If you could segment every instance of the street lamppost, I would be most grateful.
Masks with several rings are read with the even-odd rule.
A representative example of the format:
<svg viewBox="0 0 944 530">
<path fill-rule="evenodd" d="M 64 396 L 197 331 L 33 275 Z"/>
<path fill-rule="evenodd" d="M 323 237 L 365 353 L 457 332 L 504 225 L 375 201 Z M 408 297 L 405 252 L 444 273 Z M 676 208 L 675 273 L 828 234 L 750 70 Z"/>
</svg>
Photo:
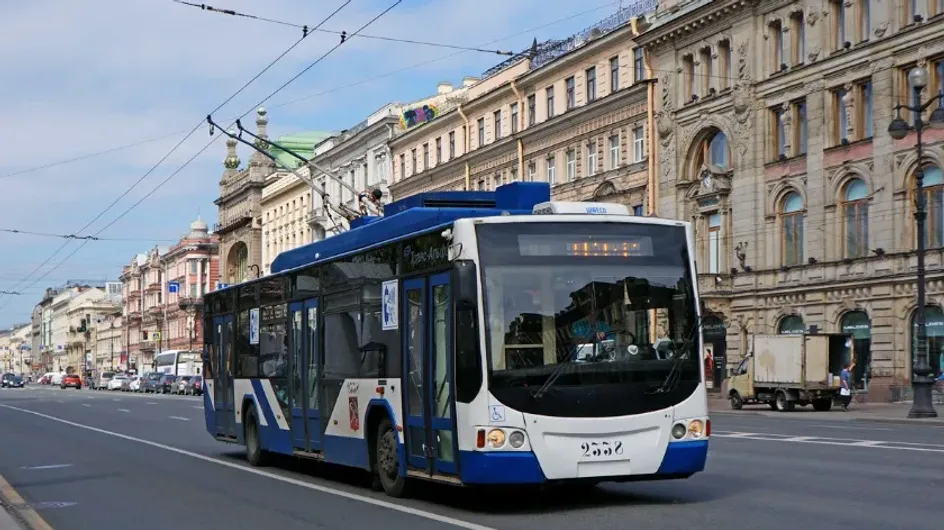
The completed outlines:
<svg viewBox="0 0 944 530">
<path fill-rule="evenodd" d="M 915 214 L 917 241 L 917 297 L 915 341 L 918 353 L 913 360 L 912 372 L 913 402 L 908 418 L 926 418 L 937 417 L 932 398 L 932 390 L 934 383 L 933 370 L 929 364 L 926 321 L 925 251 L 926 247 L 926 200 L 923 188 L 924 168 L 922 136 L 923 129 L 928 125 L 936 129 L 944 129 L 944 93 L 935 96 L 926 102 L 921 102 L 921 92 L 929 84 L 929 71 L 923 67 L 916 67 L 909 72 L 908 77 L 909 82 L 914 91 L 913 105 L 904 105 L 900 104 L 895 106 L 896 116 L 888 127 L 889 136 L 897 140 L 905 139 L 912 127 L 901 117 L 901 110 L 907 110 L 913 113 L 916 139 L 917 164 L 915 174 Z M 923 122 L 922 115 L 935 102 L 939 103 L 938 107 L 932 112 L 928 123 Z"/>
</svg>

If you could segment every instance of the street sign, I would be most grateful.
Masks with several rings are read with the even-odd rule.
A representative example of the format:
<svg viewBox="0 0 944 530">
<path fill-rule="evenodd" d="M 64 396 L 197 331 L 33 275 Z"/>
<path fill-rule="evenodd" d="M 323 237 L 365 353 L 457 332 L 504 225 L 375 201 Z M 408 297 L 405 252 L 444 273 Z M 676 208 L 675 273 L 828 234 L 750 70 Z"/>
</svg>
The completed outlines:
<svg viewBox="0 0 944 530">
<path fill-rule="evenodd" d="M 168 282 L 168 292 L 171 293 L 178 293 L 180 288 L 180 283 L 177 281 L 170 281 L 172 282 Z"/>
</svg>

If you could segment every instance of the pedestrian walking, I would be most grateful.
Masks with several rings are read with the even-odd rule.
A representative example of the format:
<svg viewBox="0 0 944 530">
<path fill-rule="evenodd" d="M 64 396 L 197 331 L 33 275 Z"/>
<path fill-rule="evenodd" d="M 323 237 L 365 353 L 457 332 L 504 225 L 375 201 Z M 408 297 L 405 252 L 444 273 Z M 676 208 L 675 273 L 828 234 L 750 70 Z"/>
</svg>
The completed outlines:
<svg viewBox="0 0 944 530">
<path fill-rule="evenodd" d="M 852 363 L 848 361 L 844 366 L 840 374 L 840 403 L 843 411 L 848 411 L 848 407 L 851 402 L 852 397 L 851 390 L 851 375 Z"/>
</svg>

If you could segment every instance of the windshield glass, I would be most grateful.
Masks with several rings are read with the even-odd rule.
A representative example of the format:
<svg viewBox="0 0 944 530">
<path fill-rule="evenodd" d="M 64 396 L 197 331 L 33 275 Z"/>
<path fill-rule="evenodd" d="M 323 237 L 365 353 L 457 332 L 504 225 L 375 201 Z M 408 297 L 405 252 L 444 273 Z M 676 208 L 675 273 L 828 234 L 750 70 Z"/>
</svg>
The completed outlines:
<svg viewBox="0 0 944 530">
<path fill-rule="evenodd" d="M 700 381 L 696 326 L 697 312 L 684 227 L 624 223 L 575 222 L 484 224 L 477 226 L 485 296 L 486 346 L 489 358 L 489 388 L 497 399 L 519 411 L 552 416 L 597 417 L 637 414 L 669 407 L 689 397 Z"/>
</svg>

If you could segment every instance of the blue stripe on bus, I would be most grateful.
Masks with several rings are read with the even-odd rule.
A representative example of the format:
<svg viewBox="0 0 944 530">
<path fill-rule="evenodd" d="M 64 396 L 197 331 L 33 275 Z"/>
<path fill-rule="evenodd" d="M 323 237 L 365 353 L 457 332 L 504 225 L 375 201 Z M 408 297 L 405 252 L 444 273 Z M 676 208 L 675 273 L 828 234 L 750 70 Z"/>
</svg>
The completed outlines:
<svg viewBox="0 0 944 530">
<path fill-rule="evenodd" d="M 325 462 L 359 468 L 365 469 L 369 469 L 368 444 L 366 439 L 331 435 L 325 435 L 323 438 L 323 453 Z"/>
<path fill-rule="evenodd" d="M 499 452 L 459 451 L 459 476 L 464 484 L 537 484 L 545 482 L 546 478 L 534 453 L 522 451 L 514 452 Z"/>
<path fill-rule="evenodd" d="M 259 426 L 261 444 L 263 449 L 271 452 L 275 452 L 289 455 L 293 453 L 293 445 L 290 430 L 282 430 L 276 420 L 275 414 L 268 402 L 261 381 L 257 379 L 250 380 L 255 395 L 255 399 L 259 406 L 268 424 L 267 426 Z"/>
<path fill-rule="evenodd" d="M 695 441 L 669 442 L 667 449 L 662 462 L 657 472 L 658 475 L 665 475 L 688 474 L 704 471 L 707 458 L 708 446 L 708 440 L 697 440 Z"/>
<path fill-rule="evenodd" d="M 206 428 L 211 435 L 216 436 L 217 434 L 215 422 L 215 412 L 210 402 L 210 396 L 205 390 L 202 395 Z"/>
</svg>

